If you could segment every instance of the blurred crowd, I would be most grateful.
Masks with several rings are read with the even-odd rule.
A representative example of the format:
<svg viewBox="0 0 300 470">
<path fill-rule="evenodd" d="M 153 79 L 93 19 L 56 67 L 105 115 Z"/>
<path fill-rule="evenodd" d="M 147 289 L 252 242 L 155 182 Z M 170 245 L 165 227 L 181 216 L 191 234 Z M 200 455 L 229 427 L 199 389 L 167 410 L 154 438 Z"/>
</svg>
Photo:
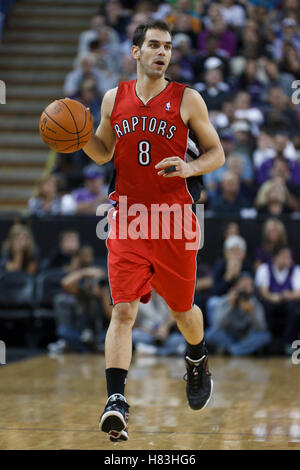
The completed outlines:
<svg viewBox="0 0 300 470">
<path fill-rule="evenodd" d="M 289 214 L 300 210 L 300 139 L 299 135 L 300 111 L 299 99 L 300 81 L 300 0 L 248 1 L 219 0 L 135 1 L 108 0 L 99 4 L 98 14 L 91 18 L 90 29 L 81 33 L 78 39 L 78 53 L 74 63 L 74 70 L 66 74 L 63 95 L 80 101 L 91 109 L 96 130 L 100 120 L 100 108 L 103 94 L 122 80 L 136 79 L 136 64 L 130 53 L 132 37 L 136 26 L 152 18 L 165 20 L 172 26 L 173 42 L 172 59 L 166 74 L 167 78 L 188 84 L 198 90 L 206 102 L 211 120 L 218 132 L 226 155 L 226 164 L 220 169 L 204 177 L 200 202 L 204 203 L 206 208 L 217 214 L 224 213 L 244 215 L 250 207 L 254 218 L 257 214 L 274 215 Z M 29 213 L 39 215 L 57 213 L 69 214 L 94 212 L 93 204 L 83 205 L 77 203 L 78 194 L 73 193 L 83 186 L 87 192 L 87 183 L 84 170 L 90 161 L 83 151 L 68 155 L 58 155 L 52 169 L 52 194 L 43 189 L 48 185 L 42 181 L 29 204 Z M 98 193 L 94 192 L 88 198 L 96 204 L 103 194 L 103 186 L 108 185 L 112 175 L 113 163 L 109 162 L 102 169 Z M 66 194 L 71 197 L 61 201 Z"/>
</svg>

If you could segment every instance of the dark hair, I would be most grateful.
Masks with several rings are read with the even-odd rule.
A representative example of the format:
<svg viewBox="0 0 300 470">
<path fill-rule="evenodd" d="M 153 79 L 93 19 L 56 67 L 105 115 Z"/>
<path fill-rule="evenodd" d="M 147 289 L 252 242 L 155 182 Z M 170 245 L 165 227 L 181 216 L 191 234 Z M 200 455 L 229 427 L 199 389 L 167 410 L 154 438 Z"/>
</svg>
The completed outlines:
<svg viewBox="0 0 300 470">
<path fill-rule="evenodd" d="M 276 246 L 275 246 L 272 252 L 272 257 L 276 257 L 281 251 L 286 250 L 290 250 L 291 252 L 291 249 L 289 245 L 285 244 L 280 244 Z"/>
<path fill-rule="evenodd" d="M 74 228 L 75 229 L 71 228 L 68 228 L 64 230 L 59 234 L 59 241 L 63 241 L 61 240 L 67 235 L 71 234 L 75 234 L 79 236 L 79 235 L 78 231 Z"/>
<path fill-rule="evenodd" d="M 139 25 L 135 30 L 134 32 L 133 39 L 133 45 L 135 45 L 139 47 L 141 47 L 145 39 L 146 32 L 150 29 L 155 29 L 168 32 L 171 34 L 170 28 L 168 24 L 163 21 L 156 20 L 152 20 L 144 24 Z"/>
</svg>

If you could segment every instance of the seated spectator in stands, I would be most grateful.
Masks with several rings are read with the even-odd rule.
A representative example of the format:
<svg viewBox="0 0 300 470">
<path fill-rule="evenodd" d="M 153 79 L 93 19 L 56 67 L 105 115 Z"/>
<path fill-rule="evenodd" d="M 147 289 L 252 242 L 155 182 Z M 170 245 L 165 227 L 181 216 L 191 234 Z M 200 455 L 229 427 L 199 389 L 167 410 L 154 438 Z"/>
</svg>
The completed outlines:
<svg viewBox="0 0 300 470">
<path fill-rule="evenodd" d="M 245 154 L 251 156 L 255 142 L 255 140 L 252 135 L 251 131 L 251 127 L 250 123 L 246 120 L 235 120 L 231 125 L 230 129 L 233 133 L 235 141 L 235 151 L 243 155 Z"/>
<path fill-rule="evenodd" d="M 223 250 L 223 259 L 218 260 L 215 265 L 213 271 L 213 278 L 212 297 L 210 297 L 207 303 L 207 320 L 210 327 L 213 323 L 216 305 L 220 302 L 220 296 L 226 295 L 238 280 L 242 272 L 245 271 L 252 272 L 252 267 L 250 262 L 246 258 L 247 248 L 246 241 L 241 236 L 235 235 L 231 235 L 224 241 Z"/>
<path fill-rule="evenodd" d="M 153 289 L 151 299 L 147 304 L 140 303 L 138 314 L 132 333 L 132 337 L 133 345 L 137 352 L 142 354 L 158 356 L 180 355 L 185 351 L 186 345 L 185 341 L 182 335 L 175 326 L 175 323 L 170 314 L 168 306 L 155 290 Z"/>
<path fill-rule="evenodd" d="M 191 0 L 178 0 L 172 8 L 172 9 L 168 15 L 165 20 L 166 22 L 174 27 L 178 18 L 182 15 L 188 15 L 190 22 L 190 28 L 193 32 L 198 33 L 200 32 L 202 28 L 201 15 L 196 12 L 196 7 L 195 2 L 191 2 Z"/>
<path fill-rule="evenodd" d="M 247 60 L 245 68 L 241 75 L 238 78 L 237 84 L 237 88 L 241 90 L 246 92 L 250 97 L 249 101 L 255 106 L 260 106 L 261 96 L 264 89 L 264 85 L 262 81 L 258 77 L 257 63 L 256 60 L 250 59 Z"/>
<path fill-rule="evenodd" d="M 221 183 L 221 194 L 216 195 L 214 199 L 210 201 L 210 209 L 214 211 L 218 214 L 226 214 L 239 215 L 241 210 L 244 208 L 249 207 L 247 201 L 240 193 L 240 179 L 236 174 L 231 171 L 227 171 L 223 176 Z"/>
<path fill-rule="evenodd" d="M 253 154 L 253 159 L 255 167 L 258 168 L 266 161 L 277 156 L 286 159 L 293 160 L 297 160 L 298 158 L 297 152 L 293 143 L 289 138 L 287 133 L 280 132 L 273 136 L 262 130 L 259 134 L 257 141 L 257 147 Z"/>
<path fill-rule="evenodd" d="M 196 81 L 197 82 L 202 80 L 203 73 L 205 72 L 205 65 L 206 61 L 210 58 L 217 58 L 220 62 L 220 66 L 223 73 L 224 81 L 226 82 L 229 76 L 230 69 L 229 68 L 229 61 L 226 53 L 218 48 L 218 37 L 212 34 L 209 34 L 206 36 L 205 43 L 206 46 L 204 51 L 197 53 L 195 63 L 194 65 Z"/>
<path fill-rule="evenodd" d="M 279 216 L 283 214 L 291 213 L 291 209 L 288 204 L 288 200 L 285 187 L 281 184 L 275 180 L 268 180 L 261 186 L 257 194 L 255 202 L 255 206 L 258 210 L 259 214 L 271 216 Z"/>
<path fill-rule="evenodd" d="M 269 92 L 267 100 L 269 107 L 265 113 L 265 130 L 272 134 L 288 131 L 291 136 L 296 135 L 299 130 L 298 115 L 294 108 L 294 105 L 288 96 L 284 92 L 280 87 L 276 86 L 271 88 Z"/>
<path fill-rule="evenodd" d="M 126 28 L 130 20 L 128 13 L 123 9 L 120 1 L 116 0 L 109 0 L 105 2 L 100 10 L 100 14 L 104 16 L 107 25 L 108 25 L 118 33 L 120 40 L 124 40 Z"/>
<path fill-rule="evenodd" d="M 8 233 L 7 239 L 3 242 L 2 249 L 1 269 L 8 272 L 13 272 L 24 271 L 30 274 L 36 274 L 38 267 L 38 251 L 31 230 L 26 226 L 16 222 L 10 229 Z"/>
<path fill-rule="evenodd" d="M 223 81 L 223 77 L 221 69 L 219 68 L 220 62 L 218 58 L 213 57 L 206 60 L 205 65 L 204 82 L 199 82 L 194 84 L 194 88 L 200 93 L 204 100 L 206 104 L 209 111 L 216 110 L 221 110 L 223 102 L 229 98 L 230 94 L 229 86 Z"/>
<path fill-rule="evenodd" d="M 91 214 L 95 215 L 97 207 L 102 203 L 108 203 L 109 200 L 107 192 L 107 188 L 104 184 L 105 176 L 105 171 L 97 165 L 91 164 L 84 169 L 84 187 L 74 191 L 71 193 L 72 203 L 69 203 L 69 214 Z"/>
<path fill-rule="evenodd" d="M 194 83 L 194 57 L 191 53 L 191 42 L 189 37 L 186 34 L 180 33 L 173 36 L 172 41 L 172 59 L 179 63 L 181 70 L 181 74 L 186 83 Z"/>
<path fill-rule="evenodd" d="M 121 72 L 119 76 L 119 81 L 127 81 L 136 79 L 136 62 L 134 58 L 133 58 L 131 54 L 125 54 L 127 55 L 123 55 L 122 61 Z"/>
<path fill-rule="evenodd" d="M 227 25 L 233 28 L 239 29 L 244 27 L 246 22 L 246 14 L 245 7 L 239 4 L 232 0 L 221 0 L 221 6 L 220 10 L 223 17 Z"/>
<path fill-rule="evenodd" d="M 234 99 L 235 113 L 235 118 L 239 120 L 244 120 L 250 123 L 251 127 L 252 134 L 256 136 L 258 135 L 259 127 L 263 124 L 264 118 L 263 114 L 259 108 L 252 106 L 251 102 L 251 98 L 250 94 L 244 91 L 239 91 L 236 95 Z"/>
<path fill-rule="evenodd" d="M 95 81 L 91 79 L 87 79 L 81 83 L 79 92 L 75 99 L 83 104 L 87 108 L 89 108 L 93 119 L 94 132 L 97 129 L 100 122 L 100 112 L 102 100 L 102 95 L 100 95 L 97 89 L 97 85 Z"/>
<path fill-rule="evenodd" d="M 81 57 L 86 55 L 89 51 L 89 47 L 90 43 L 96 39 L 97 39 L 98 33 L 105 24 L 106 24 L 104 16 L 100 15 L 96 15 L 91 18 L 90 27 L 90 29 L 81 33 L 79 37 L 78 50 L 78 57 Z"/>
<path fill-rule="evenodd" d="M 255 258 L 254 265 L 256 269 L 260 264 L 264 263 L 268 263 L 272 261 L 272 256 L 274 249 L 278 246 L 287 244 L 287 235 L 285 227 L 283 223 L 279 219 L 272 217 L 267 219 L 264 223 L 262 227 L 262 238 L 261 245 L 256 249 L 255 254 Z"/>
<path fill-rule="evenodd" d="M 289 183 L 294 186 L 300 185 L 300 164 L 296 161 L 284 157 L 282 152 L 277 152 L 275 158 L 271 158 L 263 162 L 259 167 L 257 171 L 257 182 L 260 186 L 262 184 L 271 178 L 280 177 L 280 171 L 283 171 L 282 178 L 282 182 Z"/>
<path fill-rule="evenodd" d="M 219 352 L 226 352 L 234 356 L 247 355 L 257 352 L 271 342 L 271 334 L 267 329 L 264 309 L 255 294 L 252 275 L 247 272 L 242 272 L 238 280 L 228 294 L 221 297 L 219 302 L 215 308 L 214 320 L 212 325 L 206 332 L 205 337 L 209 350 L 213 349 Z"/>
<path fill-rule="evenodd" d="M 231 235 L 224 241 L 224 258 L 216 263 L 214 270 L 213 295 L 220 296 L 226 294 L 239 278 L 242 271 L 252 271 L 251 265 L 246 258 L 247 248 L 245 240 L 240 235 Z"/>
<path fill-rule="evenodd" d="M 282 59 L 279 63 L 278 66 L 281 73 L 291 75 L 295 79 L 300 79 L 300 61 L 297 53 L 297 49 L 290 42 L 286 42 L 283 46 L 283 51 L 284 51 Z M 288 91 L 291 93 L 291 90 Z"/>
<path fill-rule="evenodd" d="M 219 193 L 219 186 L 225 173 L 229 170 L 231 170 L 239 176 L 241 183 L 241 188 L 240 186 L 241 193 L 249 202 L 253 200 L 254 194 L 254 190 L 251 185 L 254 179 L 254 174 L 250 157 L 246 154 L 235 152 L 235 141 L 233 133 L 228 129 L 220 129 L 219 134 L 220 140 L 225 153 L 226 161 L 224 166 L 206 175 L 203 175 L 203 179 L 209 198 L 213 198 Z"/>
<path fill-rule="evenodd" d="M 247 155 L 242 155 L 237 153 L 233 153 L 228 156 L 226 163 L 227 170 L 234 173 L 239 177 L 240 181 L 240 194 L 247 202 L 248 207 L 251 207 L 256 193 L 256 189 L 253 184 L 254 180 L 254 175 L 253 170 L 251 166 L 251 161 Z M 246 174 L 245 167 L 245 161 L 247 157 L 247 162 L 249 170 Z"/>
<path fill-rule="evenodd" d="M 264 58 L 265 85 L 265 89 L 262 95 L 262 100 L 266 100 L 269 92 L 272 88 L 277 87 L 282 89 L 283 93 L 289 97 L 290 97 L 293 92 L 292 84 L 294 77 L 290 74 L 280 72 L 279 65 L 270 59 Z"/>
<path fill-rule="evenodd" d="M 132 16 L 132 17 L 126 28 L 126 32 L 125 37 L 124 37 L 119 49 L 121 56 L 131 54 L 131 49 L 134 31 L 135 31 L 136 27 L 147 22 L 148 15 L 141 13 L 137 13 Z"/>
<path fill-rule="evenodd" d="M 228 131 L 235 120 L 234 112 L 235 114 L 235 107 L 232 100 L 230 100 L 226 99 L 222 104 L 221 109 L 222 110 L 218 111 L 209 112 L 209 116 L 212 123 L 216 129 L 220 129 Z M 231 134 L 232 136 L 232 131 Z"/>
<path fill-rule="evenodd" d="M 94 55 L 89 54 L 82 57 L 79 61 L 79 66 L 72 71 L 66 76 L 63 89 L 65 96 L 71 97 L 76 96 L 79 92 L 81 84 L 87 79 L 93 79 L 96 84 L 98 93 L 102 95 L 110 88 L 111 88 L 117 84 L 117 75 L 110 72 L 106 70 L 101 70 L 96 67 L 96 59 Z"/>
<path fill-rule="evenodd" d="M 56 269 L 61 269 L 65 271 L 69 271 L 74 269 L 74 261 L 79 252 L 80 244 L 80 239 L 79 234 L 76 230 L 72 229 L 66 229 L 60 233 L 58 247 L 52 250 L 49 256 L 43 261 L 41 265 L 41 269 L 45 270 Z"/>
<path fill-rule="evenodd" d="M 61 213 L 62 209 L 61 204 L 61 200 L 57 194 L 57 186 L 56 177 L 51 174 L 44 174 L 39 180 L 34 189 L 32 197 L 28 201 L 29 214 L 40 217 L 50 215 L 57 215 Z"/>
<path fill-rule="evenodd" d="M 202 28 L 201 20 L 190 13 L 192 9 L 191 7 L 188 11 L 181 11 L 180 2 L 178 6 L 179 7 L 178 11 L 171 13 L 171 16 L 166 17 L 166 21 L 173 25 L 173 30 L 172 32 L 173 36 L 179 33 L 184 33 L 190 38 L 192 46 L 192 50 L 197 48 L 197 37 Z"/>
<path fill-rule="evenodd" d="M 102 72 L 103 75 L 105 71 L 106 72 L 111 74 L 120 72 L 120 53 L 119 55 L 120 41 L 117 32 L 109 26 L 104 26 L 98 33 L 97 39 L 100 45 L 100 56 L 97 62 L 97 66 Z"/>
<path fill-rule="evenodd" d="M 282 28 L 279 37 L 276 38 L 273 44 L 273 57 L 278 63 L 283 57 L 283 47 L 286 42 L 291 42 L 297 51 L 299 61 L 300 59 L 300 35 L 299 26 L 297 23 L 297 21 L 291 18 L 284 18 L 281 26 Z"/>
<path fill-rule="evenodd" d="M 246 26 L 239 34 L 239 39 L 238 50 L 234 58 L 232 58 L 230 63 L 232 71 L 234 75 L 239 75 L 244 69 L 248 60 L 257 60 L 261 54 L 263 49 L 264 43 L 261 37 L 261 33 L 258 26 L 257 21 L 249 18 L 247 22 Z"/>
<path fill-rule="evenodd" d="M 279 343 L 275 352 L 280 353 L 284 347 L 286 354 L 290 352 L 292 342 L 298 337 L 300 330 L 300 268 L 297 264 L 295 266 L 290 247 L 285 244 L 274 249 L 273 255 L 271 263 L 264 263 L 259 266 L 256 273 L 255 283 L 266 311 L 266 317 L 269 329 L 274 337 L 278 339 Z"/>
<path fill-rule="evenodd" d="M 93 249 L 89 246 L 84 246 L 80 248 L 76 262 L 78 261 L 78 267 L 63 278 L 62 283 L 63 293 L 56 295 L 54 300 L 56 324 L 56 330 L 58 341 L 49 345 L 48 348 L 50 353 L 60 353 L 70 349 L 79 352 L 88 352 L 95 349 L 98 342 L 104 342 L 104 326 L 111 314 L 111 307 L 109 304 L 109 295 L 107 285 L 107 276 L 105 271 L 95 266 Z"/>
<path fill-rule="evenodd" d="M 236 39 L 235 35 L 227 26 L 225 20 L 221 17 L 217 17 L 212 20 L 210 28 L 205 30 L 199 34 L 198 39 L 198 49 L 201 53 L 206 50 L 206 38 L 208 34 L 212 34 L 218 37 L 218 48 L 224 52 L 228 57 L 232 57 L 235 55 L 236 47 Z"/>
</svg>

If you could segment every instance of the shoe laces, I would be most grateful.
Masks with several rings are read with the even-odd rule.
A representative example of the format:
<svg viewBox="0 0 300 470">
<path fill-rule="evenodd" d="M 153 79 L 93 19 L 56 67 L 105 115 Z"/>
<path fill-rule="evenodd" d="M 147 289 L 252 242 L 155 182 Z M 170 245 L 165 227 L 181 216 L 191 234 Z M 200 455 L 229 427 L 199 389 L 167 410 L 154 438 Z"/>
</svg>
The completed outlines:
<svg viewBox="0 0 300 470">
<path fill-rule="evenodd" d="M 207 356 L 204 356 L 199 364 L 194 364 L 187 360 L 188 364 L 187 372 L 184 376 L 184 380 L 187 381 L 191 388 L 191 391 L 197 392 L 201 381 L 202 375 L 204 373 L 207 375 L 211 375 L 208 369 L 208 363 Z"/>
<path fill-rule="evenodd" d="M 125 397 L 121 397 L 123 396 L 119 394 L 115 394 L 110 396 L 107 402 L 108 405 L 112 407 L 121 407 L 127 411 L 128 411 L 130 406 L 128 404 L 125 399 Z"/>
</svg>

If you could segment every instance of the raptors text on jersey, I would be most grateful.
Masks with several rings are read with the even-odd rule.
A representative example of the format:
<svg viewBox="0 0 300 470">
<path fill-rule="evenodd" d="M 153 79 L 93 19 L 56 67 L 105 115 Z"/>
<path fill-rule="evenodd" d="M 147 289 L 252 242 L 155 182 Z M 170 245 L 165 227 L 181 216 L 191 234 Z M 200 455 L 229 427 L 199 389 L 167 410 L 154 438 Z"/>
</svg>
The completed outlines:
<svg viewBox="0 0 300 470">
<path fill-rule="evenodd" d="M 136 94 L 136 80 L 120 82 L 118 89 L 111 117 L 111 124 L 116 136 L 116 142 L 114 156 L 115 175 L 110 195 L 111 199 L 118 201 L 120 196 L 127 196 L 128 204 L 141 203 L 149 206 L 153 203 L 182 204 L 192 204 L 193 200 L 185 178 L 178 177 L 166 178 L 158 175 L 155 165 L 166 157 L 178 156 L 184 160 L 187 151 L 189 130 L 181 118 L 180 109 L 185 85 L 170 81 L 164 90 L 144 104 Z"/>
</svg>

